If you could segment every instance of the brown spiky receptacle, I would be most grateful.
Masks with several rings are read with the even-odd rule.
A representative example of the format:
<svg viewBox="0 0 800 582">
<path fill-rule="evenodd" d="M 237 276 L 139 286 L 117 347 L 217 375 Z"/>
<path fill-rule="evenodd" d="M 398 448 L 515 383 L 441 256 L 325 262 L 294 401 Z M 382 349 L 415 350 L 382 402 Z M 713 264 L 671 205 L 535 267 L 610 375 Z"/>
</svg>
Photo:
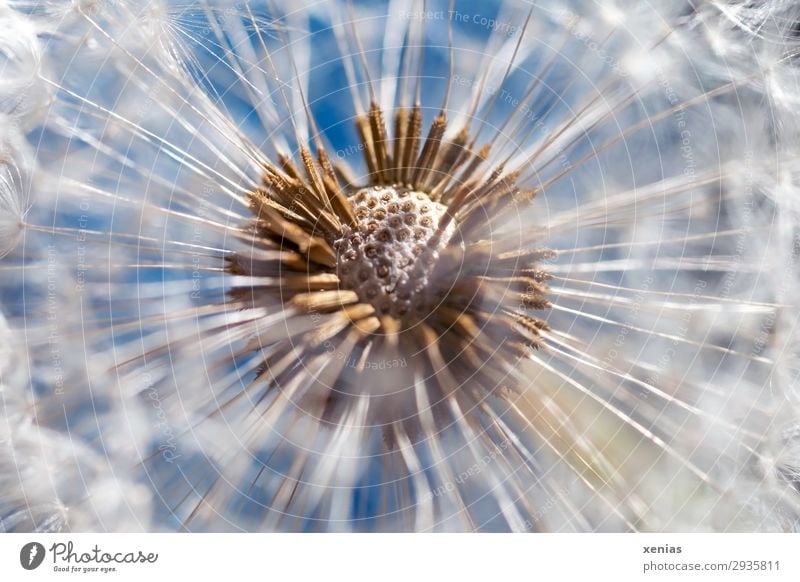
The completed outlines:
<svg viewBox="0 0 800 582">
<path fill-rule="evenodd" d="M 548 325 L 531 313 L 548 308 L 546 274 L 539 264 L 553 255 L 532 237 L 522 249 L 512 234 L 498 234 L 487 241 L 475 227 L 504 221 L 522 200 L 531 200 L 536 191 L 523 192 L 514 180 L 519 173 L 496 168 L 487 174 L 480 167 L 490 148 L 470 149 L 467 127 L 452 141 L 442 141 L 448 125 L 443 112 L 436 117 L 425 140 L 420 134 L 420 107 L 395 113 L 396 128 L 408 120 L 390 153 L 383 111 L 373 102 L 368 113 L 357 120 L 365 164 L 371 170 L 363 184 L 341 184 L 325 150 L 319 148 L 316 161 L 306 148 L 301 150 L 302 171 L 288 159 L 264 169 L 264 187 L 250 194 L 254 220 L 253 252 L 230 256 L 230 272 L 266 281 L 235 293 L 256 306 L 277 288 L 287 309 L 286 327 L 300 329 L 270 346 L 259 376 L 270 391 L 293 385 L 284 405 L 333 423 L 340 422 L 356 400 L 374 398 L 366 418 L 380 426 L 387 444 L 394 447 L 398 422 L 416 438 L 431 437 L 457 420 L 451 415 L 480 406 L 487 395 L 514 388 L 511 381 L 498 383 L 519 360 L 542 345 L 540 334 Z M 422 432 L 413 380 L 397 373 L 390 382 L 366 371 L 411 358 L 411 369 L 425 372 L 425 401 L 433 407 L 435 423 Z M 296 381 L 296 360 L 312 369 L 316 361 L 326 361 L 333 353 L 343 363 L 306 386 Z M 314 324 L 320 313 L 328 315 L 324 324 Z"/>
</svg>

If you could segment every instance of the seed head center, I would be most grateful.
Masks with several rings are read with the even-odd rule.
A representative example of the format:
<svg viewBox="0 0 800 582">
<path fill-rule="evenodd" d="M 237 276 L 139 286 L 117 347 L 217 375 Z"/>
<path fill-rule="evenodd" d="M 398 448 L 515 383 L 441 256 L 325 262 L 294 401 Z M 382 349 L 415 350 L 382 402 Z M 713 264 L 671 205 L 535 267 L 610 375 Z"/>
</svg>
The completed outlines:
<svg viewBox="0 0 800 582">
<path fill-rule="evenodd" d="M 430 277 L 441 250 L 447 243 L 454 229 L 452 222 L 439 239 L 433 236 L 447 207 L 430 199 L 427 194 L 400 186 L 375 186 L 358 190 L 350 199 L 359 222 L 357 228 L 346 227 L 344 235 L 333 244 L 338 254 L 337 269 L 341 286 L 355 291 L 362 301 L 372 304 L 378 313 L 400 318 L 412 312 L 426 310 Z"/>
</svg>

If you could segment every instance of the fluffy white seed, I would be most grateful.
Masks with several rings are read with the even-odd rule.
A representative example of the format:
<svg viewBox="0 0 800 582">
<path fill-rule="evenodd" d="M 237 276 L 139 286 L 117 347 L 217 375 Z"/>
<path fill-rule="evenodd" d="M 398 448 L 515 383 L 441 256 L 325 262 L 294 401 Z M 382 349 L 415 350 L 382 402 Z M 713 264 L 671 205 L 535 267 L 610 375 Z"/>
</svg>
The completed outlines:
<svg viewBox="0 0 800 582">
<path fill-rule="evenodd" d="M 13 151 L 13 146 L 0 143 L 0 257 L 5 256 L 15 248 L 23 229 L 23 220 L 27 197 L 27 186 L 25 173 L 16 160 L 18 152 Z"/>
</svg>

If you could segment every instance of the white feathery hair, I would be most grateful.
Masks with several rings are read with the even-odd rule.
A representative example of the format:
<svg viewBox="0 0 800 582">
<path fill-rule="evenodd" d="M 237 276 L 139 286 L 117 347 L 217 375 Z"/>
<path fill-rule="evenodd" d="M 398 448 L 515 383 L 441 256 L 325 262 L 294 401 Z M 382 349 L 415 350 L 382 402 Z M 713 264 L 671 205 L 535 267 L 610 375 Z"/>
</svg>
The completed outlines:
<svg viewBox="0 0 800 582">
<path fill-rule="evenodd" d="M 9 324 L 0 330 L 0 530 L 25 531 L 800 531 L 800 455 L 798 293 L 800 138 L 799 7 L 788 1 L 575 0 L 567 2 L 433 0 L 262 2 L 4 0 L 0 5 L 0 120 L 3 148 L 0 164 L 0 307 Z M 396 217 L 415 224 L 434 216 L 414 261 L 402 224 L 375 232 Z M 383 264 L 358 246 L 374 235 L 390 240 L 375 250 L 396 259 Z M 395 287 L 374 283 L 389 272 Z"/>
</svg>

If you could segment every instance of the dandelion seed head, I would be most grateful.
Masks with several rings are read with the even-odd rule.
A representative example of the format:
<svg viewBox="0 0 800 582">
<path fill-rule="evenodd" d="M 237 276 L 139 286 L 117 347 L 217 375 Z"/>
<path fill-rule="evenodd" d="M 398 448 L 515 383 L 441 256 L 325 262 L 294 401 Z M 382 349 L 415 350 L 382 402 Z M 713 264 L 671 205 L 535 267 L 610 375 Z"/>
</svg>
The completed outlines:
<svg viewBox="0 0 800 582">
<path fill-rule="evenodd" d="M 797 522 L 794 440 L 779 433 L 795 424 L 796 306 L 796 113 L 792 113 L 796 42 L 778 25 L 792 12 L 774 1 L 762 10 L 745 3 L 570 3 L 502 2 L 494 9 L 439 3 L 358 3 L 317 2 L 286 14 L 277 3 L 12 3 L 34 26 L 46 114 L 19 125 L 36 152 L 13 140 L 0 192 L 2 271 L 0 303 L 30 371 L 5 391 L 13 453 L 0 469 L 3 479 L 30 453 L 30 477 L 2 484 L 2 512 L 20 529 L 61 529 L 562 531 L 792 529 Z"/>
</svg>

